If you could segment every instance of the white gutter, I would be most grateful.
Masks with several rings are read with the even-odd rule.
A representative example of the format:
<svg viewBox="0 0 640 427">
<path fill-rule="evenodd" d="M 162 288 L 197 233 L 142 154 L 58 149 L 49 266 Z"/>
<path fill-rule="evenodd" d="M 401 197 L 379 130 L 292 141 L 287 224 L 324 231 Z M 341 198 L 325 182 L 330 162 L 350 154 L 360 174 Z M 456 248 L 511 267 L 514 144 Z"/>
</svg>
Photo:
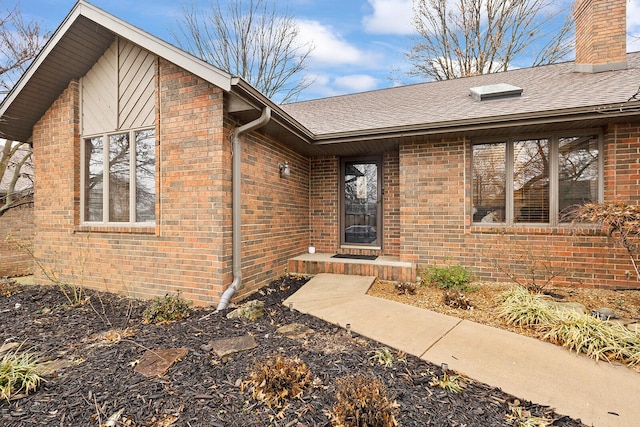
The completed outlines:
<svg viewBox="0 0 640 427">
<path fill-rule="evenodd" d="M 257 129 L 267 124 L 271 118 L 271 108 L 265 105 L 259 118 L 234 129 L 232 134 L 232 231 L 233 281 L 223 294 L 217 307 L 216 312 L 226 309 L 231 298 L 241 286 L 242 282 L 241 255 L 241 151 L 240 136 L 244 133 Z"/>
</svg>

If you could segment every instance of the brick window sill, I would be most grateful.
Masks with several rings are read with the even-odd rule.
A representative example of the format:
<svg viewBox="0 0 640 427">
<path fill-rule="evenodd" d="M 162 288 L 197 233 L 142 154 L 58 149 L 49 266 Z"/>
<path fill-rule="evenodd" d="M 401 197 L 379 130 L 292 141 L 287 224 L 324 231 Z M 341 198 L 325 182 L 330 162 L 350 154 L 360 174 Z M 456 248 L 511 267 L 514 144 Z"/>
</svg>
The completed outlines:
<svg viewBox="0 0 640 427">
<path fill-rule="evenodd" d="M 84 233 L 109 233 L 132 234 L 156 234 L 156 226 L 145 225 L 137 226 L 125 225 L 121 226 L 111 225 L 80 225 L 75 228 L 75 232 Z"/>
<path fill-rule="evenodd" d="M 558 226 L 544 225 L 481 225 L 473 224 L 468 228 L 472 234 L 505 234 L 510 235 L 514 234 L 523 235 L 582 235 L 599 236 L 603 235 L 602 231 L 594 225 L 584 224 L 579 226 L 565 225 Z"/>
</svg>

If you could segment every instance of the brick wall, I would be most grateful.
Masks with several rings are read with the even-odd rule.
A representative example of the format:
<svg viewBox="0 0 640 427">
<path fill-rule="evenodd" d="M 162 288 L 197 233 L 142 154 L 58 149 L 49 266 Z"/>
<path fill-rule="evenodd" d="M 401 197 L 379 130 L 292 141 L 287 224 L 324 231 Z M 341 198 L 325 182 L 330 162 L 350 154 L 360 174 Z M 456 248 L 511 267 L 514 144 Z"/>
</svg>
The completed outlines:
<svg viewBox="0 0 640 427">
<path fill-rule="evenodd" d="M 146 298 L 182 291 L 184 297 L 198 304 L 215 304 L 232 279 L 231 180 L 231 145 L 228 137 L 231 127 L 224 120 L 224 95 L 222 90 L 164 60 L 158 60 L 156 132 L 159 143 L 156 152 L 156 227 L 81 227 L 79 214 L 80 138 L 78 127 L 79 95 L 77 82 L 72 82 L 34 127 L 34 157 L 36 161 L 36 189 L 35 214 L 38 225 L 35 252 L 46 268 L 59 274 L 62 279 L 98 289 Z M 309 161 L 255 132 L 243 138 L 243 234 L 243 288 L 240 297 L 284 273 L 287 257 L 304 251 L 308 245 L 308 201 Z M 291 178 L 280 181 L 277 163 L 287 160 L 291 166 Z M 38 279 L 46 280 L 40 272 Z"/>
<path fill-rule="evenodd" d="M 33 273 L 33 261 L 32 257 L 22 250 L 18 249 L 17 243 L 22 246 L 32 247 L 33 236 L 34 232 L 33 211 L 33 206 L 30 204 L 7 210 L 0 218 L 0 277 L 9 276 L 19 276 L 28 275 Z M 9 240 L 15 240 L 16 243 Z"/>
<path fill-rule="evenodd" d="M 472 226 L 470 220 L 470 173 L 471 167 L 470 142 L 462 140 L 447 141 L 414 141 L 400 146 L 401 242 L 401 260 L 417 262 L 419 269 L 434 264 L 441 265 L 448 262 L 460 263 L 484 279 L 506 280 L 505 269 L 524 278 L 532 267 L 540 272 L 548 265 L 556 272 L 565 271 L 555 283 L 600 287 L 639 287 L 626 250 L 614 246 L 613 241 L 595 230 L 586 227 L 578 231 L 569 227 L 486 227 Z M 640 125 L 612 125 L 605 130 L 604 174 L 605 201 L 623 201 L 636 205 L 640 200 Z"/>
<path fill-rule="evenodd" d="M 310 240 L 314 245 L 317 252 L 332 253 L 347 253 L 368 254 L 372 253 L 391 256 L 400 256 L 400 201 L 399 186 L 400 176 L 398 151 L 384 153 L 383 158 L 382 176 L 384 192 L 383 199 L 383 243 L 382 250 L 350 249 L 340 249 L 340 189 L 339 185 L 340 169 L 340 158 L 333 156 L 312 158 L 311 163 L 310 208 L 311 221 L 310 230 Z"/>
<path fill-rule="evenodd" d="M 620 63 L 626 61 L 626 0 L 582 0 L 577 2 L 574 14 L 576 29 L 576 64 L 594 64 Z"/>
<path fill-rule="evenodd" d="M 444 259 L 452 254 L 459 254 L 465 246 L 462 237 L 464 233 L 465 194 L 464 179 L 465 140 L 426 142 L 416 140 L 400 146 L 400 191 L 401 197 L 400 220 L 400 232 L 401 257 L 404 261 L 421 262 Z"/>
<path fill-rule="evenodd" d="M 237 296 L 242 297 L 285 273 L 288 259 L 308 251 L 309 242 L 309 194 L 310 160 L 260 133 L 255 132 L 242 140 L 242 243 L 242 264 L 243 286 Z M 286 161 L 290 166 L 290 176 L 281 178 L 279 166 Z"/>
<path fill-rule="evenodd" d="M 339 217 L 340 211 L 339 194 L 340 158 L 332 156 L 328 157 L 315 158 L 311 159 L 310 209 L 311 221 L 310 242 L 315 246 L 317 252 L 334 253 L 339 249 Z"/>
</svg>

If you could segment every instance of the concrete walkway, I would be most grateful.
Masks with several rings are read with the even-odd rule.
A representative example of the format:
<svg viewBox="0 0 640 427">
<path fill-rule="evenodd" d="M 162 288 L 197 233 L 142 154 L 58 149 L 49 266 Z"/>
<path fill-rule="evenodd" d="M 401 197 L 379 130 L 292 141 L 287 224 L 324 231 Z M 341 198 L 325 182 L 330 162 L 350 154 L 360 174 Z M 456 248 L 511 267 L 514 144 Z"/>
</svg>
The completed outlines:
<svg viewBox="0 0 640 427">
<path fill-rule="evenodd" d="M 600 427 L 640 426 L 640 375 L 623 365 L 616 365 L 601 361 L 597 363 L 591 359 L 571 353 L 564 348 L 506 331 L 395 302 L 365 295 L 375 278 L 329 274 L 318 274 L 283 303 L 296 310 L 344 327 L 348 322 L 354 332 L 438 365 L 447 363 L 448 367 L 478 381 L 497 387 L 514 396 L 554 408 L 560 414 L 581 419 L 584 424 Z"/>
</svg>

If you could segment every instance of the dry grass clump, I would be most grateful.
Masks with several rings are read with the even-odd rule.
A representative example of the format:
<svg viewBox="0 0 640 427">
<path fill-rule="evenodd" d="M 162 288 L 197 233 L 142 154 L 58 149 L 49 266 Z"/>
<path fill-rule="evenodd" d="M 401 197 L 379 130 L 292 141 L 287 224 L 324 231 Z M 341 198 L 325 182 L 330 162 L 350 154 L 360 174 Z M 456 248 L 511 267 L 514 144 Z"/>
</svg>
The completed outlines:
<svg viewBox="0 0 640 427">
<path fill-rule="evenodd" d="M 397 403 L 389 399 L 386 388 L 379 379 L 365 374 L 354 374 L 336 380 L 336 393 L 337 403 L 330 412 L 331 424 L 335 427 L 391 427 L 399 425 L 395 418 L 395 413 L 398 407 Z"/>
<path fill-rule="evenodd" d="M 464 293 L 459 291 L 445 290 L 443 293 L 443 300 L 444 304 L 453 308 L 461 309 L 465 310 L 469 310 L 474 308 L 470 300 Z"/>
<path fill-rule="evenodd" d="M 5 297 L 9 297 L 19 292 L 19 289 L 14 280 L 10 279 L 8 279 L 0 278 L 0 295 Z"/>
<path fill-rule="evenodd" d="M 31 353 L 6 352 L 0 360 L 0 399 L 5 399 L 8 401 L 15 395 L 23 392 L 26 394 L 34 390 L 39 386 L 41 379 L 37 372 L 37 360 Z"/>
<path fill-rule="evenodd" d="M 552 419 L 541 417 L 532 416 L 530 412 L 518 406 L 509 408 L 511 409 L 511 413 L 505 416 L 505 420 L 511 425 L 515 427 L 545 427 L 552 426 L 554 422 Z"/>
<path fill-rule="evenodd" d="M 640 336 L 617 323 L 606 322 L 597 317 L 571 311 L 567 311 L 562 313 L 559 319 L 552 324 L 548 325 L 548 330 L 543 339 L 565 347 L 577 353 L 583 353 L 594 359 L 617 360 L 623 361 L 630 365 L 636 365 L 640 363 Z"/>
<path fill-rule="evenodd" d="M 449 393 L 458 393 L 463 391 L 467 386 L 463 379 L 460 375 L 451 375 L 445 370 L 442 379 L 434 376 L 429 384 L 433 387 L 440 387 L 445 391 Z"/>
<path fill-rule="evenodd" d="M 571 310 L 562 310 L 554 307 L 550 304 L 539 294 L 533 294 L 521 287 L 517 287 L 501 294 L 502 304 L 497 315 L 509 324 L 534 328 L 545 333 L 542 339 L 567 348 L 578 353 L 583 353 L 594 359 L 617 360 L 632 366 L 640 364 L 640 336 L 619 324 L 605 321 L 597 317 Z"/>
<path fill-rule="evenodd" d="M 396 361 L 400 363 L 407 364 L 406 354 L 401 352 L 396 352 L 395 357 L 390 348 L 384 346 L 375 350 L 370 358 L 374 362 L 378 362 L 376 363 L 382 365 L 386 368 L 392 367 Z"/>
<path fill-rule="evenodd" d="M 253 371 L 249 375 L 249 380 L 243 384 L 243 388 L 247 387 L 252 390 L 252 394 L 255 399 L 263 402 L 272 407 L 279 409 L 284 408 L 289 400 L 300 397 L 303 393 L 305 389 L 312 381 L 312 376 L 307 366 L 302 360 L 297 357 L 286 357 L 279 355 L 274 357 L 269 358 L 265 361 L 257 364 Z"/>
<path fill-rule="evenodd" d="M 524 287 L 518 286 L 500 294 L 499 298 L 502 302 L 498 312 L 498 317 L 504 320 L 507 324 L 524 327 L 532 327 L 545 326 L 551 324 L 556 323 L 559 317 L 558 310 L 551 307 L 545 299 L 539 294 L 530 292 Z"/>
</svg>

